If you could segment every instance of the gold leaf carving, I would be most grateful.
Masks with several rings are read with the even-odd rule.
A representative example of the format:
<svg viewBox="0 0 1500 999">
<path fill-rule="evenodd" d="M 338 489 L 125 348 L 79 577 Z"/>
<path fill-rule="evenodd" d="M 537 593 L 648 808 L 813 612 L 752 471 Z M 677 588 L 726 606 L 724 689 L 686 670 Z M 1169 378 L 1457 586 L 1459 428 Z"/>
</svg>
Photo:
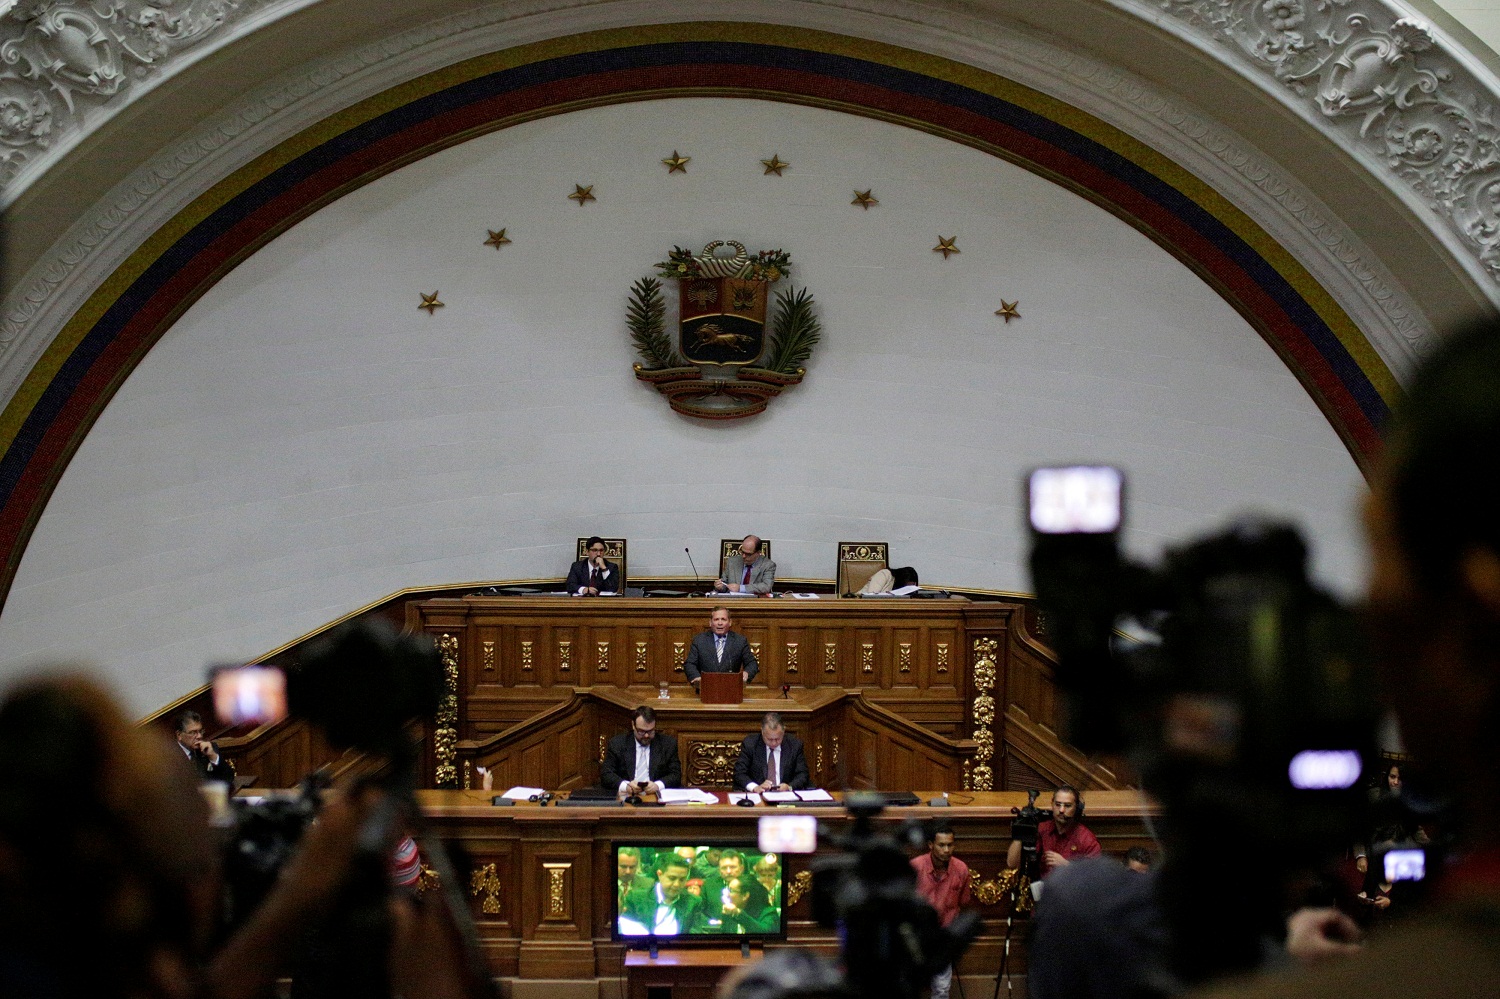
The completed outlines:
<svg viewBox="0 0 1500 999">
<path fill-rule="evenodd" d="M 832 765 L 835 769 L 839 766 L 840 758 L 840 737 L 836 734 L 832 736 Z"/>
<path fill-rule="evenodd" d="M 990 694 L 982 694 L 975 698 L 973 708 L 975 720 L 980 726 L 988 726 L 993 723 L 995 716 L 995 700 Z"/>
<path fill-rule="evenodd" d="M 972 777 L 975 791 L 989 791 L 993 789 L 993 770 L 988 764 L 980 764 L 974 768 Z"/>
<path fill-rule="evenodd" d="M 501 910 L 498 898 L 498 892 L 503 885 L 497 875 L 496 864 L 492 862 L 474 870 L 471 874 L 471 894 L 475 896 L 484 895 L 481 907 L 482 914 L 499 914 Z"/>
<path fill-rule="evenodd" d="M 419 895 L 424 894 L 429 890 L 440 887 L 441 883 L 441 878 L 438 872 L 423 863 L 420 867 L 419 877 L 415 885 L 415 890 Z"/>
<path fill-rule="evenodd" d="M 610 642 L 606 641 L 598 641 L 596 645 L 598 664 L 598 672 L 607 672 L 609 668 Z"/>
<path fill-rule="evenodd" d="M 819 742 L 815 744 L 815 768 L 820 784 L 824 782 L 822 780 L 824 768 L 824 748 L 823 743 Z"/>
<path fill-rule="evenodd" d="M 566 880 L 571 864 L 567 862 L 551 863 L 544 862 L 542 865 L 547 875 L 548 919 L 566 919 L 568 914 L 566 891 Z"/>
<path fill-rule="evenodd" d="M 692 744 L 689 763 L 689 784 L 699 786 L 728 786 L 732 784 L 734 766 L 740 750 L 740 742 L 733 740 L 721 741 L 700 741 Z"/>
<path fill-rule="evenodd" d="M 970 887 L 973 897 L 982 904 L 987 905 L 1001 904 L 1009 895 L 1014 898 L 1015 912 L 1019 914 L 1031 911 L 1032 903 L 1029 879 L 1016 870 L 1007 869 L 1001 871 L 995 880 L 983 881 L 978 871 L 970 868 Z"/>
<path fill-rule="evenodd" d="M 966 758 L 963 762 L 962 785 L 962 789 L 966 791 L 973 791 L 971 768 L 971 760 Z"/>
<path fill-rule="evenodd" d="M 685 657 L 685 647 L 686 643 L 680 642 L 673 642 L 673 656 L 675 664 L 674 671 L 680 673 L 684 672 L 683 664 Z"/>
<path fill-rule="evenodd" d="M 907 673 L 911 672 L 912 643 L 907 642 L 899 643 L 899 671 L 903 673 Z"/>
<path fill-rule="evenodd" d="M 837 643 L 824 643 L 824 673 L 832 673 L 836 671 L 837 663 Z"/>
<path fill-rule="evenodd" d="M 495 641 L 483 641 L 482 650 L 482 667 L 484 671 L 494 671 L 496 659 L 495 652 Z"/>
<path fill-rule="evenodd" d="M 789 906 L 795 906 L 812 886 L 812 875 L 810 871 L 799 871 L 793 878 L 791 882 L 787 887 L 787 901 Z"/>
<path fill-rule="evenodd" d="M 635 671 L 639 673 L 647 672 L 647 642 L 635 642 Z"/>
<path fill-rule="evenodd" d="M 521 667 L 523 671 L 531 671 L 533 668 L 533 641 L 523 641 L 521 644 Z"/>
<path fill-rule="evenodd" d="M 559 641 L 558 648 L 559 670 L 563 672 L 570 672 L 571 662 L 571 641 Z"/>
<path fill-rule="evenodd" d="M 786 673 L 798 673 L 798 643 L 792 642 L 786 643 Z"/>
<path fill-rule="evenodd" d="M 440 634 L 437 645 L 444 672 L 444 692 L 434 719 L 433 744 L 436 763 L 434 778 L 437 788 L 455 788 L 459 785 L 456 764 L 456 752 L 458 737 L 458 706 L 459 638 L 452 633 Z"/>
<path fill-rule="evenodd" d="M 874 643 L 862 643 L 861 648 L 861 661 L 863 673 L 873 673 L 874 649 Z"/>
<path fill-rule="evenodd" d="M 945 673 L 949 672 L 948 666 L 949 660 L 949 647 L 948 643 L 937 643 L 937 662 L 936 673 Z"/>
<path fill-rule="evenodd" d="M 598 741 L 598 760 L 602 763 L 606 757 L 607 743 L 606 736 L 600 735 Z"/>
</svg>

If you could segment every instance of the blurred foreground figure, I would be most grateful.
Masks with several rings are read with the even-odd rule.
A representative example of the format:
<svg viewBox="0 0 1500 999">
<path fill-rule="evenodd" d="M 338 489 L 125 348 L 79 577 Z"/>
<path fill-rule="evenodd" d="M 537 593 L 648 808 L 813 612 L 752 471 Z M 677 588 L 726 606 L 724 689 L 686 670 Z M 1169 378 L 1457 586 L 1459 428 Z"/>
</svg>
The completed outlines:
<svg viewBox="0 0 1500 999">
<path fill-rule="evenodd" d="M 134 727 L 100 689 L 81 678 L 38 681 L 17 688 L 0 708 L 0 995 L 11 997 L 170 997 L 191 995 L 214 927 L 219 860 L 208 832 L 206 806 L 188 771 L 156 732 Z"/>
<path fill-rule="evenodd" d="M 1416 992 L 1447 996 L 1500 996 L 1500 725 L 1500 399 L 1500 323 L 1491 321 L 1465 329 L 1445 342 L 1422 366 L 1399 410 L 1364 513 L 1372 554 L 1368 609 L 1377 640 L 1384 697 L 1397 710 L 1406 747 L 1458 797 L 1463 822 L 1453 863 L 1440 872 L 1436 900 L 1427 913 L 1368 943 L 1363 953 L 1280 977 L 1268 977 L 1212 993 L 1223 997 L 1408 996 Z"/>
</svg>

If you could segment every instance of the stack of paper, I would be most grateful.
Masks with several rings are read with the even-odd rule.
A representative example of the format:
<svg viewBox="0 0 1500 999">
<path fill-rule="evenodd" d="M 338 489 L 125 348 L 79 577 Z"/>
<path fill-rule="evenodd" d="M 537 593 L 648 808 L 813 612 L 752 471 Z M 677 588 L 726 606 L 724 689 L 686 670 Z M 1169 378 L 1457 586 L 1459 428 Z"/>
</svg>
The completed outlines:
<svg viewBox="0 0 1500 999">
<path fill-rule="evenodd" d="M 687 788 L 683 789 L 663 789 L 659 794 L 659 799 L 663 804 L 678 803 L 717 804 L 719 800 L 716 794 L 694 788 Z"/>
<path fill-rule="evenodd" d="M 501 797 L 505 799 L 520 801 L 527 801 L 540 796 L 546 792 L 544 788 L 517 786 L 506 791 Z"/>
<path fill-rule="evenodd" d="M 832 794 L 823 789 L 808 789 L 796 792 L 799 799 L 805 801 L 829 801 L 833 800 Z"/>
<path fill-rule="evenodd" d="M 768 803 L 781 803 L 801 801 L 833 801 L 833 796 L 824 789 L 809 789 L 801 791 L 766 791 L 763 796 Z"/>
<path fill-rule="evenodd" d="M 739 804 L 739 801 L 748 799 L 752 804 L 760 804 L 762 799 L 760 794 L 751 792 L 733 792 L 728 795 L 728 800 L 730 804 Z"/>
</svg>

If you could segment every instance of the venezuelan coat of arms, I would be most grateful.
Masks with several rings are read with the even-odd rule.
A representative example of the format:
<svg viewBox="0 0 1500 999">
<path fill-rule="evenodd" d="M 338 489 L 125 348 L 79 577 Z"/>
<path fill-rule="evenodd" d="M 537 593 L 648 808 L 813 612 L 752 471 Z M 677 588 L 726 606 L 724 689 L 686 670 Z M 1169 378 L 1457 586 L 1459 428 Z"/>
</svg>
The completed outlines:
<svg viewBox="0 0 1500 999">
<path fill-rule="evenodd" d="M 676 246 L 656 267 L 658 276 L 642 278 L 633 285 L 626 319 L 640 362 L 633 365 L 637 378 L 654 386 L 677 412 L 704 419 L 733 419 L 756 415 L 781 391 L 802 381 L 811 352 L 821 338 L 821 325 L 814 311 L 812 295 L 805 289 L 778 291 L 772 304 L 772 286 L 790 278 L 791 255 L 780 248 L 751 255 L 742 242 L 716 239 L 697 254 Z M 675 345 L 667 331 L 667 302 L 661 279 L 675 280 L 678 285 L 678 334 Z"/>
</svg>

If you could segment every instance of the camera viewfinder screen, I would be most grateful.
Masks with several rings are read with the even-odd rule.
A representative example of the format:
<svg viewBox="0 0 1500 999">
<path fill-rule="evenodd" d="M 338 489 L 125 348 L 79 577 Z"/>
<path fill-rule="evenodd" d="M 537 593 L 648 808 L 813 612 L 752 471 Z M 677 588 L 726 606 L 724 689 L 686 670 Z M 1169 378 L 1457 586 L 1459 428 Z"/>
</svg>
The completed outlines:
<svg viewBox="0 0 1500 999">
<path fill-rule="evenodd" d="M 615 934 L 617 938 L 648 937 L 662 938 L 783 936 L 783 860 L 778 854 L 758 851 L 753 844 L 734 845 L 615 844 L 616 881 Z"/>
<path fill-rule="evenodd" d="M 1035 531 L 1045 534 L 1106 534 L 1118 530 L 1121 524 L 1123 476 L 1119 470 L 1108 466 L 1075 466 L 1063 468 L 1040 468 L 1032 472 L 1029 479 L 1030 522 Z"/>
</svg>

